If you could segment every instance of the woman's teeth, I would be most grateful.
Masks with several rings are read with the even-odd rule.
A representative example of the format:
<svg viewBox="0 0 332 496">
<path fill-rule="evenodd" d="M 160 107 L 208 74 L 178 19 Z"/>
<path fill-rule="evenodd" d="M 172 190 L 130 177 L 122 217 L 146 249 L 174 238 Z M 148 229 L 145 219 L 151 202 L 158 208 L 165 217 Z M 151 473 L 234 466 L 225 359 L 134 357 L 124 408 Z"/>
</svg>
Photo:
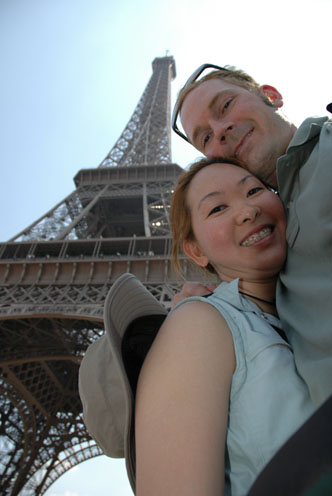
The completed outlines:
<svg viewBox="0 0 332 496">
<path fill-rule="evenodd" d="M 259 241 L 270 234 L 271 234 L 272 230 L 270 227 L 266 227 L 259 232 L 254 234 L 247 239 L 241 243 L 241 246 L 245 246 L 243 247 L 249 246 Z"/>
</svg>

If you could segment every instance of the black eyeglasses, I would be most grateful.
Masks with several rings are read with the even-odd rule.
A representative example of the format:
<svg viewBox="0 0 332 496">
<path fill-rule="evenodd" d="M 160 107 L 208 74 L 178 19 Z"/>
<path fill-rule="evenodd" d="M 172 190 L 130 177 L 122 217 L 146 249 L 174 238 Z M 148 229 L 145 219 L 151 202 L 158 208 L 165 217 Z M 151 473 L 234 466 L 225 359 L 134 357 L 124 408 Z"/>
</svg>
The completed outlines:
<svg viewBox="0 0 332 496">
<path fill-rule="evenodd" d="M 191 83 L 195 82 L 204 71 L 209 68 L 218 70 L 229 71 L 225 67 L 221 67 L 216 65 L 205 63 L 197 68 L 193 73 L 188 79 L 183 87 L 181 91 L 191 84 Z M 172 115 L 171 124 L 173 131 L 189 143 L 190 142 L 186 135 L 179 129 L 177 125 L 177 121 L 180 110 L 179 105 L 177 101 L 174 107 Z"/>
</svg>

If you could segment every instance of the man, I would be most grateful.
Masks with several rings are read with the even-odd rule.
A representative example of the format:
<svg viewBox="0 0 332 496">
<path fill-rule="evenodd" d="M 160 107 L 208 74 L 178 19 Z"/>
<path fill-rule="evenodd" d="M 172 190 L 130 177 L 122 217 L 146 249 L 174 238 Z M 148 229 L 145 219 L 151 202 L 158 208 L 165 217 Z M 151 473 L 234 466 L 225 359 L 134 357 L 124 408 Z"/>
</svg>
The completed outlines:
<svg viewBox="0 0 332 496">
<path fill-rule="evenodd" d="M 261 86 L 244 72 L 229 68 L 222 68 L 205 64 L 194 73 L 180 92 L 173 114 L 172 122 L 173 130 L 209 158 L 230 159 L 259 177 L 265 182 L 278 190 L 286 210 L 288 252 L 286 265 L 281 273 L 277 294 L 277 308 L 285 331 L 293 347 L 298 370 L 308 386 L 315 405 L 320 406 L 332 393 L 332 193 L 332 123 L 327 117 L 306 119 L 298 130 L 281 112 L 283 102 L 281 94 L 272 86 Z M 203 293 L 203 287 L 185 286 L 176 300 L 194 293 Z M 209 66 L 217 70 L 198 79 Z M 184 132 L 177 127 L 180 116 Z"/>
</svg>

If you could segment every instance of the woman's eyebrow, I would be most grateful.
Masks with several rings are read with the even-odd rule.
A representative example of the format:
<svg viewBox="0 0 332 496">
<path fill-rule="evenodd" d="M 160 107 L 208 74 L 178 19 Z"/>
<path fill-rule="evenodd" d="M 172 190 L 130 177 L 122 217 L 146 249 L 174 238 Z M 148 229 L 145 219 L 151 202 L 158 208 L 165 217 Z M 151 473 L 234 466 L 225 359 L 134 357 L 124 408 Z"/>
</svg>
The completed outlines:
<svg viewBox="0 0 332 496">
<path fill-rule="evenodd" d="M 247 174 L 249 175 L 243 177 L 238 183 L 238 185 L 240 185 L 246 182 L 247 180 L 251 178 L 256 179 L 255 176 L 254 176 L 250 174 Z"/>
<path fill-rule="evenodd" d="M 210 192 L 203 196 L 199 202 L 198 206 L 198 210 L 200 209 L 202 204 L 206 199 L 216 196 L 221 196 L 225 194 L 225 191 L 223 190 L 217 190 L 219 191 L 214 191 Z M 256 179 L 254 175 L 249 174 L 245 176 L 238 181 L 237 185 L 241 185 L 245 183 L 248 179 Z"/>
<path fill-rule="evenodd" d="M 200 209 L 203 202 L 207 199 L 211 197 L 224 195 L 225 194 L 223 190 L 219 191 L 210 192 L 203 196 L 199 202 L 198 206 L 198 210 Z"/>
</svg>

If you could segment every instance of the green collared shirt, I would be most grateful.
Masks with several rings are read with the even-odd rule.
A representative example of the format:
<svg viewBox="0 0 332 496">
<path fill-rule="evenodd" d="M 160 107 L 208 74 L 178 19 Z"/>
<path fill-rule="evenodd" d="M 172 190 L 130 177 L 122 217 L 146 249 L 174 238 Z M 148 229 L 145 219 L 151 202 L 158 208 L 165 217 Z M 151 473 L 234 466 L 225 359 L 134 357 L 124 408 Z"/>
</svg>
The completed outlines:
<svg viewBox="0 0 332 496">
<path fill-rule="evenodd" d="M 277 171 L 280 196 L 286 210 L 287 220 L 287 228 L 286 235 L 288 244 L 287 261 L 281 274 L 277 290 L 277 308 L 283 327 L 294 350 L 296 364 L 299 372 L 307 384 L 314 403 L 317 407 L 332 394 L 332 122 L 327 117 L 306 119 L 297 131 L 290 144 L 285 155 L 279 158 Z"/>
</svg>

